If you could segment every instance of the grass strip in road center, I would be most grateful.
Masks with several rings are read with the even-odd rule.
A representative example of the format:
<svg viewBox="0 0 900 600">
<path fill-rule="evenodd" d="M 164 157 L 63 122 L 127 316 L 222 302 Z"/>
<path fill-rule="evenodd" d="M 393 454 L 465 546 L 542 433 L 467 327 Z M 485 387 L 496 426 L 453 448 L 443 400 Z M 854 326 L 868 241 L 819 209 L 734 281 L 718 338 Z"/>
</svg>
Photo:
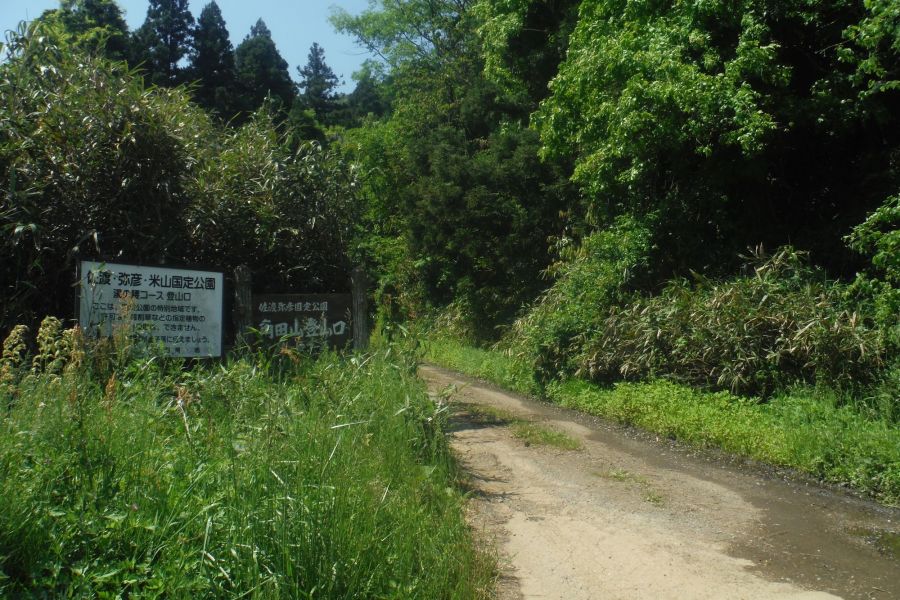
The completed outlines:
<svg viewBox="0 0 900 600">
<path fill-rule="evenodd" d="M 562 450 L 578 450 L 582 448 L 581 442 L 563 432 L 527 419 L 521 418 L 509 412 L 494 407 L 484 406 L 466 405 L 466 409 L 477 422 L 494 425 L 509 426 L 512 434 L 515 438 L 523 441 L 526 445 L 547 446 Z"/>
</svg>

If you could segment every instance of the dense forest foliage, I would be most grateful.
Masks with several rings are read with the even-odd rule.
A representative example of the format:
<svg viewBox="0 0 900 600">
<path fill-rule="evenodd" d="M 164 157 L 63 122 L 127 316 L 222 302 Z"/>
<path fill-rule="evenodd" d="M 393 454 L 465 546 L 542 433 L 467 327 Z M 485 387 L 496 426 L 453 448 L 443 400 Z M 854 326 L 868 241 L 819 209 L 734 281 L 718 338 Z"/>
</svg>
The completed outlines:
<svg viewBox="0 0 900 600">
<path fill-rule="evenodd" d="M 391 113 L 346 133 L 344 140 L 362 166 L 376 235 L 366 241 L 381 277 L 382 304 L 415 315 L 440 307 L 439 327 L 475 343 L 495 343 L 532 369 L 538 381 L 576 374 L 603 382 L 660 377 L 763 397 L 799 381 L 844 390 L 893 419 L 898 417 L 900 323 L 897 285 L 900 172 L 900 8 L 892 2 L 673 2 L 526 0 L 509 2 L 421 0 L 383 3 L 360 16 L 338 14 L 334 21 L 390 65 Z"/>
<path fill-rule="evenodd" d="M 372 53 L 350 94 L 339 94 L 323 49 L 315 43 L 295 84 L 263 20 L 234 48 L 219 8 L 210 2 L 194 20 L 184 0 L 150 0 L 145 25 L 129 33 L 113 0 L 67 0 L 9 39 L 0 73 L 0 224 L 4 240 L 2 328 L 69 311 L 66 289 L 78 256 L 251 266 L 262 286 L 339 290 L 350 264 L 362 262 L 373 276 L 379 315 L 386 320 L 440 315 L 438 325 L 477 344 L 497 343 L 533 368 L 538 382 L 573 373 L 601 381 L 663 376 L 698 385 L 764 396 L 798 381 L 861 393 L 897 419 L 900 326 L 900 5 L 890 0 L 639 1 L 635 0 L 379 0 L 358 16 L 336 10 L 332 23 Z"/>
</svg>

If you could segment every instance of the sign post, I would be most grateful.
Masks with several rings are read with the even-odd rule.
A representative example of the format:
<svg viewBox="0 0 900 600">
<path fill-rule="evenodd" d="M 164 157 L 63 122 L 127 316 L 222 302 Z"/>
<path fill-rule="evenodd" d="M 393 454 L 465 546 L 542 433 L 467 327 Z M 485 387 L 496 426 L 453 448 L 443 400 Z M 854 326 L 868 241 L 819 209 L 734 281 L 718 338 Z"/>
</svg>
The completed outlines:
<svg viewBox="0 0 900 600">
<path fill-rule="evenodd" d="M 368 346 L 369 337 L 367 297 L 368 279 L 365 272 L 362 267 L 357 266 L 352 272 L 351 276 L 351 280 L 353 299 L 353 311 L 352 315 L 354 326 L 353 334 L 354 350 L 359 351 L 365 350 Z"/>
<path fill-rule="evenodd" d="M 253 326 L 264 336 L 274 341 L 289 339 L 292 344 L 304 349 L 315 349 L 326 347 L 336 349 L 345 348 L 351 338 L 351 296 L 347 294 L 264 294 L 253 296 Z"/>
<path fill-rule="evenodd" d="M 195 269 L 82 261 L 80 267 L 79 323 L 88 335 L 110 336 L 115 329 L 127 327 L 130 335 L 163 346 L 170 356 L 191 358 L 196 357 L 221 357 L 223 344 L 223 299 L 224 277 L 222 272 Z"/>
<path fill-rule="evenodd" d="M 235 346 L 241 346 L 245 341 L 245 337 L 249 329 L 253 326 L 252 289 L 252 275 L 250 269 L 245 265 L 239 265 L 234 272 L 235 279 L 233 317 Z"/>
</svg>

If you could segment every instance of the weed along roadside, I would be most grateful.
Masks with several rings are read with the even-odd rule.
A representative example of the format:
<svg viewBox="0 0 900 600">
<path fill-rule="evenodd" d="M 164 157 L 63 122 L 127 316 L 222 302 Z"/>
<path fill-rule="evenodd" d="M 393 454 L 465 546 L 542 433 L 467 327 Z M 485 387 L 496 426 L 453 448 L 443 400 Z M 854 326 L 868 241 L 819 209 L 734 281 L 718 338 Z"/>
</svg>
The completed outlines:
<svg viewBox="0 0 900 600">
<path fill-rule="evenodd" d="M 290 348 L 233 355 L 216 364 L 199 364 L 185 372 L 181 360 L 139 350 L 121 337 L 95 343 L 49 319 L 37 334 L 39 353 L 28 356 L 28 331 L 18 327 L 4 344 L 1 380 L 4 407 L 0 440 L 0 597 L 103 597 L 416 598 L 487 598 L 493 569 L 491 561 L 475 548 L 463 519 L 463 498 L 454 485 L 454 468 L 443 434 L 444 417 L 412 374 L 412 357 L 396 344 L 374 345 L 370 353 L 348 355 L 326 352 L 317 357 Z"/>
<path fill-rule="evenodd" d="M 451 446 L 468 476 L 471 523 L 499 552 L 498 598 L 636 599 L 641 598 L 770 598 L 804 600 L 892 598 L 900 594 L 899 559 L 894 550 L 900 511 L 842 492 L 816 486 L 808 480 L 782 480 L 759 467 L 736 462 L 720 452 L 697 449 L 515 393 L 453 371 L 423 364 L 418 370 L 434 394 L 449 401 Z M 553 436 L 522 436 L 518 428 L 522 423 Z M 560 439 L 571 441 L 564 445 L 553 442 Z"/>
</svg>

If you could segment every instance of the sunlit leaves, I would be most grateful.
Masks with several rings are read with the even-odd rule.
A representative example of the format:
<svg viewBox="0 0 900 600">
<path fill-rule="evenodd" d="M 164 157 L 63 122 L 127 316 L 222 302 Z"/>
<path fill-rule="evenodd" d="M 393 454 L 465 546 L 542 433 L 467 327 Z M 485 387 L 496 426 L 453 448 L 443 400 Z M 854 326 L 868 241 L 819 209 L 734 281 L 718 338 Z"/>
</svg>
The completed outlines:
<svg viewBox="0 0 900 600">
<path fill-rule="evenodd" d="M 775 124 L 758 92 L 745 82 L 747 74 L 761 74 L 780 83 L 786 75 L 775 61 L 775 44 L 760 45 L 766 37 L 761 24 L 748 13 L 741 24 L 736 46 L 727 49 L 712 46 L 687 2 L 668 10 L 651 10 L 637 3 L 629 3 L 624 13 L 617 12 L 611 2 L 583 2 L 578 26 L 572 37 L 569 55 L 552 87 L 553 95 L 542 106 L 537 116 L 548 154 L 580 157 L 576 176 L 595 197 L 611 196 L 620 202 L 630 203 L 629 195 L 640 194 L 644 184 L 657 173 L 664 155 L 671 152 L 691 152 L 704 156 L 722 145 L 733 145 L 749 155 L 759 151 Z"/>
</svg>

